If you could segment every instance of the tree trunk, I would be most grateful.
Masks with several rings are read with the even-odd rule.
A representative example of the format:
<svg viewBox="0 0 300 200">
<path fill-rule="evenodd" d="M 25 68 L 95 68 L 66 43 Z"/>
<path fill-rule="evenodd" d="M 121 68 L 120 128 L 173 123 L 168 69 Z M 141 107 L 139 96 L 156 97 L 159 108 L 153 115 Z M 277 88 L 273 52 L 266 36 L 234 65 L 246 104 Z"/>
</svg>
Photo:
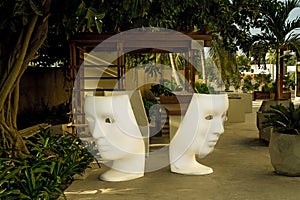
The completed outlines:
<svg viewBox="0 0 300 200">
<path fill-rule="evenodd" d="M 279 80 L 279 51 L 280 50 L 276 49 L 276 63 L 275 67 L 276 65 L 276 69 L 275 72 L 276 72 L 275 76 L 276 74 L 275 78 L 276 76 L 275 83 L 276 87 L 275 94 L 275 100 L 277 100 L 280 98 L 280 94 L 279 87 L 280 87 L 279 83 L 280 85 Z"/>
<path fill-rule="evenodd" d="M 284 46 L 283 48 L 277 49 L 276 52 L 276 83 L 275 100 L 278 100 L 283 98 L 283 82 L 284 60 L 283 55 L 284 51 L 286 48 Z"/>
<path fill-rule="evenodd" d="M 45 15 L 43 16 L 34 15 L 25 27 L 24 26 L 17 37 L 10 40 L 14 43 L 9 43 L 10 46 L 4 49 L 11 51 L 1 55 L 0 60 L 1 67 L 3 70 L 0 75 L 0 92 L 1 96 L 0 101 L 0 149 L 5 150 L 1 152 L 2 157 L 4 153 L 17 156 L 23 156 L 29 153 L 27 148 L 20 134 L 18 134 L 17 125 L 17 117 L 19 101 L 19 84 L 22 76 L 27 68 L 29 63 L 35 56 L 38 50 L 44 42 L 47 36 L 48 28 L 48 20 L 51 2 L 51 0 L 43 0 L 42 4 L 44 7 Z M 2 44 L 0 48 L 3 48 Z M 15 48 L 10 48 L 12 46 Z"/>
<path fill-rule="evenodd" d="M 1 109 L 0 114 L 1 118 L 0 119 L 0 130 L 1 134 L 0 138 L 1 144 L 0 142 L 1 149 L 6 150 L 7 150 L 5 154 L 4 151 L 2 156 L 4 156 L 5 157 L 9 155 L 20 156 L 24 156 L 29 153 L 27 148 L 22 138 L 22 135 L 18 134 L 17 125 L 17 116 L 19 100 L 19 85 L 20 79 L 15 82 L 14 88 L 8 95 L 7 99 L 4 104 L 4 108 L 7 108 L 5 109 Z"/>
<path fill-rule="evenodd" d="M 283 97 L 283 79 L 284 73 L 283 75 L 284 71 L 284 57 L 283 59 L 284 49 L 282 48 L 280 49 L 279 60 L 279 65 L 280 63 L 279 72 L 279 81 L 278 85 L 279 85 L 278 91 L 279 95 L 279 99 L 282 99 Z"/>
</svg>

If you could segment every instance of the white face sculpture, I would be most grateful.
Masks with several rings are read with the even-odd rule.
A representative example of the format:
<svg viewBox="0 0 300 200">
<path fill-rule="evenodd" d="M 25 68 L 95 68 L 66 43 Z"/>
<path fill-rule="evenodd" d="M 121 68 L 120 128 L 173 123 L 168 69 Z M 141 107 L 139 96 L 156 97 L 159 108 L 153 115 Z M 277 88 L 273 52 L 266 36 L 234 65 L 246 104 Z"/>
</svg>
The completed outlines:
<svg viewBox="0 0 300 200">
<path fill-rule="evenodd" d="M 224 123 L 228 106 L 228 100 L 227 95 L 221 95 L 217 94 L 213 95 L 206 95 L 202 94 L 194 97 L 198 98 L 197 99 L 198 109 L 198 121 L 197 129 L 194 141 L 191 146 L 191 148 L 198 152 L 199 158 L 203 158 L 213 150 L 218 140 L 220 135 L 224 132 Z"/>
<path fill-rule="evenodd" d="M 108 160 L 116 160 L 124 158 L 131 155 L 140 153 L 140 146 L 136 144 L 141 140 L 142 136 L 136 123 L 132 110 L 130 106 L 129 97 L 126 95 L 120 95 L 118 96 L 112 96 L 108 97 L 98 96 L 87 96 L 85 99 L 84 110 L 85 108 L 85 115 L 88 125 L 90 131 L 92 135 L 95 140 L 100 154 L 103 159 Z"/>
</svg>

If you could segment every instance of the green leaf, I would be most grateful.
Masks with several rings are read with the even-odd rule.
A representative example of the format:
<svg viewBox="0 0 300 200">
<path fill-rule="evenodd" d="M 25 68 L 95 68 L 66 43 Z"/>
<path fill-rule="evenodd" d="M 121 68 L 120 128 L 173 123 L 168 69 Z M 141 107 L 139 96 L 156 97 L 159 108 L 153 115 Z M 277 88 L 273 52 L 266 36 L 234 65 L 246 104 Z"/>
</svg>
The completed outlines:
<svg viewBox="0 0 300 200">
<path fill-rule="evenodd" d="M 76 10 L 76 16 L 80 16 L 84 13 L 86 9 L 86 5 L 84 1 L 82 1 L 79 5 L 77 9 Z"/>
<path fill-rule="evenodd" d="M 46 173 L 49 171 L 44 168 L 35 168 L 37 169 L 33 169 L 32 172 L 35 173 Z M 43 167 L 49 167 L 47 165 L 45 166 L 40 166 Z"/>
<path fill-rule="evenodd" d="M 38 0 L 29 0 L 30 6 L 35 13 L 40 16 L 43 16 L 44 12 L 44 9 L 40 1 Z"/>
<path fill-rule="evenodd" d="M 123 8 L 126 12 L 127 11 L 130 9 L 131 5 L 131 0 L 123 0 Z"/>
<path fill-rule="evenodd" d="M 15 194 L 20 194 L 21 193 L 19 189 L 10 189 L 6 192 L 5 192 L 7 189 L 8 188 L 4 189 L 1 191 L 0 192 L 0 197 L 5 197 L 7 198 L 8 195 Z M 6 198 L 2 198 L 4 199 Z"/>
<path fill-rule="evenodd" d="M 45 141 L 43 146 L 44 148 L 48 146 L 49 140 L 51 138 L 47 137 Z"/>
<path fill-rule="evenodd" d="M 105 13 L 101 13 L 97 12 L 95 15 L 97 21 L 98 20 L 103 19 L 105 17 Z"/>
<path fill-rule="evenodd" d="M 97 20 L 95 21 L 98 33 L 101 33 L 102 31 L 102 23 L 99 21 Z"/>
<path fill-rule="evenodd" d="M 0 24 L 0 30 L 5 28 L 7 26 L 8 20 L 9 19 L 7 19 L 3 20 Z"/>
<path fill-rule="evenodd" d="M 32 189 L 35 190 L 36 188 L 36 180 L 33 172 L 31 168 L 30 171 L 30 178 L 32 185 Z"/>
<path fill-rule="evenodd" d="M 29 196 L 22 193 L 20 195 L 20 199 L 27 199 L 31 200 L 32 198 Z"/>
<path fill-rule="evenodd" d="M 50 174 L 53 174 L 54 168 L 55 170 L 56 162 L 52 162 L 51 165 L 50 170 Z"/>
<path fill-rule="evenodd" d="M 14 32 L 18 31 L 16 29 L 16 27 L 14 23 L 15 22 L 10 22 L 10 29 Z"/>
<path fill-rule="evenodd" d="M 28 22 L 28 18 L 26 17 L 22 17 L 22 25 L 25 26 Z"/>
</svg>

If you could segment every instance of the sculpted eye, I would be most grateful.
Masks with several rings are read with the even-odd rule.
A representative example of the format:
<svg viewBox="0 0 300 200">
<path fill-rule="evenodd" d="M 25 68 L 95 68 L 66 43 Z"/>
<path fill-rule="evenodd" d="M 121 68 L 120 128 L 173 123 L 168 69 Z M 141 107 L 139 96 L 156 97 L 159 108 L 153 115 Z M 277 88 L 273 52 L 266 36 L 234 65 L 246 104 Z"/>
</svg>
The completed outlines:
<svg viewBox="0 0 300 200">
<path fill-rule="evenodd" d="M 113 119 L 109 118 L 111 117 L 106 117 L 105 119 L 105 123 L 113 123 Z"/>
<path fill-rule="evenodd" d="M 213 115 L 208 115 L 204 117 L 206 118 L 204 119 L 208 120 L 212 120 L 213 119 Z"/>
</svg>

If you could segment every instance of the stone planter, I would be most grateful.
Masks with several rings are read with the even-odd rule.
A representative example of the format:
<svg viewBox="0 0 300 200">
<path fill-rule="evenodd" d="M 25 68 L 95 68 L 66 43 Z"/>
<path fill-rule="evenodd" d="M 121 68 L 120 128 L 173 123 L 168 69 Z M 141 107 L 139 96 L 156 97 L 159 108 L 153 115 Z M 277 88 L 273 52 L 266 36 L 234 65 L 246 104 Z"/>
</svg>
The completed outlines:
<svg viewBox="0 0 300 200">
<path fill-rule="evenodd" d="M 256 124 L 259 131 L 259 140 L 263 142 L 264 141 L 269 142 L 270 140 L 270 135 L 272 131 L 272 127 L 270 126 L 265 127 L 263 123 L 268 119 L 266 117 L 270 115 L 266 113 L 264 113 L 260 111 L 261 112 L 257 112 L 257 115 Z"/>
<path fill-rule="evenodd" d="M 251 93 L 234 93 L 241 97 L 243 102 L 243 106 L 245 110 L 245 113 L 252 113 L 252 106 L 253 94 Z"/>
<path fill-rule="evenodd" d="M 270 141 L 271 127 L 268 127 L 264 126 L 264 122 L 266 121 L 266 117 L 271 114 L 265 113 L 270 110 L 271 110 L 271 106 L 273 106 L 281 104 L 287 107 L 289 106 L 290 100 L 288 99 L 286 100 L 264 100 L 259 110 L 257 111 L 256 124 L 259 131 L 259 139 L 263 141 L 269 142 Z"/>
<path fill-rule="evenodd" d="M 275 132 L 272 132 L 270 141 L 269 145 L 269 149 L 271 161 L 271 163 L 277 174 L 289 176 L 300 176 L 300 137 L 299 135 L 295 135 L 283 134 Z"/>
<path fill-rule="evenodd" d="M 243 100 L 242 102 L 242 97 L 238 96 L 233 96 L 233 95 L 228 97 L 229 101 L 229 107 L 227 113 L 227 121 L 225 122 L 234 123 L 238 123 L 245 122 L 245 106 Z"/>
</svg>

